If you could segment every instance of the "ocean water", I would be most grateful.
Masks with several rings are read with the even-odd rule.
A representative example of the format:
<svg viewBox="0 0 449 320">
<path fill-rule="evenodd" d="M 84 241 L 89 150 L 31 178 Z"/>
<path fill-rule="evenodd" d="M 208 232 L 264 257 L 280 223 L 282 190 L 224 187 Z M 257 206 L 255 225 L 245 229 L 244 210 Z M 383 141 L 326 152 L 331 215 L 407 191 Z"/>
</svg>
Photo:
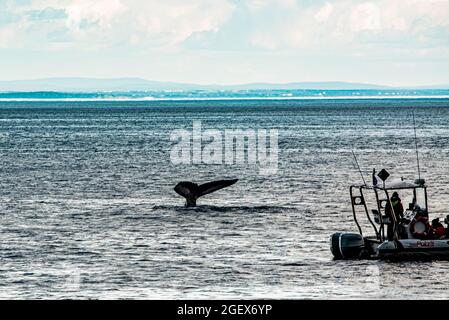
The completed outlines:
<svg viewBox="0 0 449 320">
<path fill-rule="evenodd" d="M 350 151 L 354 151 L 367 180 L 372 170 L 385 168 L 395 177 L 415 178 L 417 174 L 412 115 L 415 111 L 422 172 L 429 185 L 430 215 L 443 218 L 449 211 L 449 99 L 340 99 L 332 100 L 93 101 L 2 101 L 0 107 L 0 298 L 166 299 L 228 298 L 343 299 L 366 298 L 449 299 L 448 261 L 425 262 L 333 261 L 329 247 L 329 236 L 336 231 L 357 231 L 352 219 L 348 188 L 351 183 L 361 183 Z M 251 164 L 173 164 L 170 159 L 170 134 L 177 129 L 191 130 L 193 121 L 200 121 L 204 129 L 277 129 L 279 150 L 278 171 L 271 175 L 261 175 L 257 167 Z M 224 178 L 239 178 L 237 184 L 199 199 L 197 208 L 183 208 L 184 200 L 172 190 L 176 183 L 185 179 L 200 183 Z"/>
</svg>

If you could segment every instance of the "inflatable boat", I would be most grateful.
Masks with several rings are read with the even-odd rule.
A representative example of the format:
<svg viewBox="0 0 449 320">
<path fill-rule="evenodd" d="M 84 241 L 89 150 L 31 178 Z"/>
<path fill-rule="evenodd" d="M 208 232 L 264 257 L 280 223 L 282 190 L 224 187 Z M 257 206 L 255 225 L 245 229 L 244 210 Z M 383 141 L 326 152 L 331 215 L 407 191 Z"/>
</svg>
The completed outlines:
<svg viewBox="0 0 449 320">
<path fill-rule="evenodd" d="M 407 181 L 402 178 L 389 182 L 384 179 L 383 183 L 378 184 L 373 172 L 373 185 L 354 185 L 350 186 L 350 194 L 353 219 L 358 230 L 357 233 L 344 233 L 340 232 L 332 234 L 330 241 L 331 251 L 335 259 L 386 259 L 391 260 L 414 259 L 449 259 L 449 248 L 448 229 L 441 224 L 438 219 L 434 219 L 431 226 L 429 220 L 427 186 L 423 179 L 418 179 L 414 181 Z M 409 199 L 408 207 L 402 212 L 403 206 L 398 209 L 393 205 L 399 201 L 405 202 L 392 197 L 398 197 L 399 193 L 403 199 Z M 439 230 L 435 230 L 435 225 L 439 225 Z M 388 172 L 385 176 L 389 176 Z"/>
</svg>

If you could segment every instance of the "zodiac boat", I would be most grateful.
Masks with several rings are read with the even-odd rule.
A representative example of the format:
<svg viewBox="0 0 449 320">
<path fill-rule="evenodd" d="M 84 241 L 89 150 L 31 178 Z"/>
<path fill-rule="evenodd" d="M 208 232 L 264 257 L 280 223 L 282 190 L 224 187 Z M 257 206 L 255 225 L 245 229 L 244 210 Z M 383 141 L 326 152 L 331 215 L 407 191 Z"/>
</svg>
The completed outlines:
<svg viewBox="0 0 449 320">
<path fill-rule="evenodd" d="M 334 233 L 330 238 L 331 251 L 335 259 L 385 259 L 390 260 L 413 259 L 449 259 L 449 239 L 436 238 L 429 223 L 427 186 L 423 178 L 413 181 L 408 181 L 402 179 L 389 182 L 384 180 L 379 186 L 373 178 L 373 185 L 350 185 L 350 194 L 353 217 L 359 233 Z M 403 217 L 398 220 L 395 214 L 385 215 L 385 208 L 390 205 L 389 212 L 394 212 L 390 195 L 396 192 L 400 193 L 402 198 L 411 200 L 408 207 L 404 212 Z M 387 235 L 390 228 L 390 236 Z"/>
</svg>

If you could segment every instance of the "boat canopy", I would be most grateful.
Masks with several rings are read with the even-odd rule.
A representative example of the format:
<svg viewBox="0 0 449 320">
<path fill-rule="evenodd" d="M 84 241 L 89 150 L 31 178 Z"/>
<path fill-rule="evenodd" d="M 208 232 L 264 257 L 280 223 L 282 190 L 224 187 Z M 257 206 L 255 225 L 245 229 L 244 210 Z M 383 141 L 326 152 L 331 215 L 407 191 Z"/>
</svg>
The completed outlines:
<svg viewBox="0 0 449 320">
<path fill-rule="evenodd" d="M 426 186 L 424 182 L 425 181 L 414 181 L 416 182 L 400 179 L 397 179 L 393 180 L 384 182 L 386 183 L 380 182 L 376 185 L 359 185 L 359 187 L 369 189 L 391 190 L 410 189 L 421 188 L 425 188 Z"/>
</svg>

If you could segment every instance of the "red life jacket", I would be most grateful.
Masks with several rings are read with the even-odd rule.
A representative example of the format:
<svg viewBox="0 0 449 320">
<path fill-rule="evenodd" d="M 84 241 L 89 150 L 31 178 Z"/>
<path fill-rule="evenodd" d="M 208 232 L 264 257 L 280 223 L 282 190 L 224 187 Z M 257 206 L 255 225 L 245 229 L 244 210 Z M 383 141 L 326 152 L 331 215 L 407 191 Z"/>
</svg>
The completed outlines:
<svg viewBox="0 0 449 320">
<path fill-rule="evenodd" d="M 440 225 L 435 228 L 433 228 L 434 233 L 437 238 L 440 238 L 445 236 L 446 231 L 443 225 Z"/>
</svg>

